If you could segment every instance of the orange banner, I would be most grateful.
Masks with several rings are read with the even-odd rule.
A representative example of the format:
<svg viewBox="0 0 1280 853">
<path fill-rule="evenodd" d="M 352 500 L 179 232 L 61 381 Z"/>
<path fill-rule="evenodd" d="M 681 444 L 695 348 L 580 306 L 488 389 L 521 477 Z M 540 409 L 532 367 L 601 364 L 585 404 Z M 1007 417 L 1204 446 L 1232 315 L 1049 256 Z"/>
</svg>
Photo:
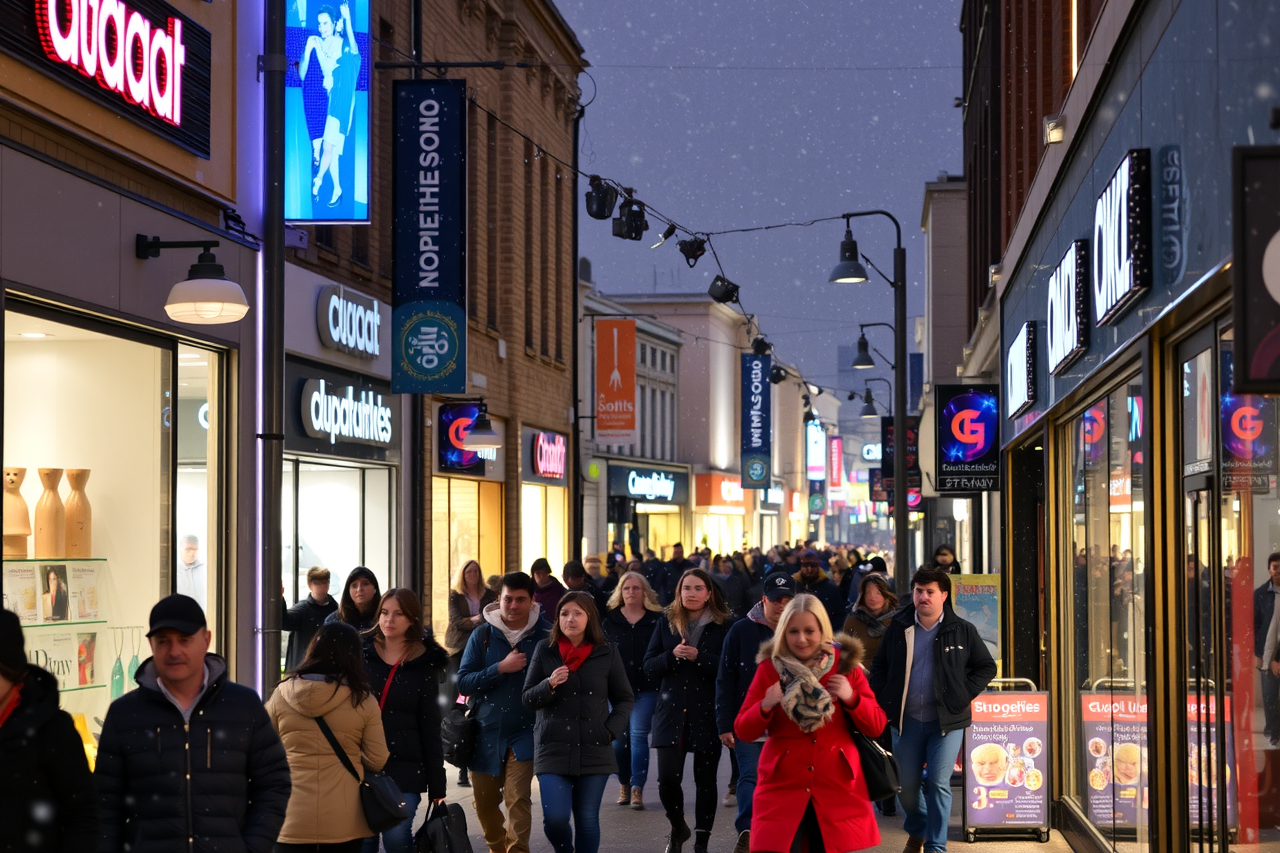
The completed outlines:
<svg viewBox="0 0 1280 853">
<path fill-rule="evenodd" d="M 636 324 L 634 320 L 597 320 L 596 326 L 596 433 L 598 438 L 612 444 L 628 444 L 637 442 L 636 423 Z"/>
</svg>

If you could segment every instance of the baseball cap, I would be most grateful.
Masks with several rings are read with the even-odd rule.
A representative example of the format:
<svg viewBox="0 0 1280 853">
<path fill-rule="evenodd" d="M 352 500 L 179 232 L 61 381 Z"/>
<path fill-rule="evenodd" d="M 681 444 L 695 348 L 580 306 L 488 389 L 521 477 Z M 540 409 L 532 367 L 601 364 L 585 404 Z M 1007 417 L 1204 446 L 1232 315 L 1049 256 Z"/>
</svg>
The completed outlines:
<svg viewBox="0 0 1280 853">
<path fill-rule="evenodd" d="M 191 597 L 175 593 L 160 600 L 151 610 L 149 631 L 146 636 L 150 637 L 162 630 L 173 629 L 185 636 L 193 635 L 207 626 L 205 614 L 199 604 Z"/>
<path fill-rule="evenodd" d="M 775 602 L 783 598 L 790 598 L 795 596 L 795 583 L 792 577 L 784 572 L 776 572 L 769 575 L 764 582 L 764 595 Z"/>
</svg>

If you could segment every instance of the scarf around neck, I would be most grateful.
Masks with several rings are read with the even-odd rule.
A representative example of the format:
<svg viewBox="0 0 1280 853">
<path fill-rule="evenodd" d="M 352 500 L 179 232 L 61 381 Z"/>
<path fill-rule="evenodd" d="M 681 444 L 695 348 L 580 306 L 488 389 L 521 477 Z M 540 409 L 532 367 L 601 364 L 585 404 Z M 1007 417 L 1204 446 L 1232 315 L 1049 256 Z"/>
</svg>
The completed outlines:
<svg viewBox="0 0 1280 853">
<path fill-rule="evenodd" d="M 688 645 L 696 647 L 707 624 L 709 624 L 712 618 L 710 607 L 704 609 L 700 615 L 688 624 L 688 637 L 685 639 Z"/>
<path fill-rule="evenodd" d="M 835 709 L 832 697 L 820 681 L 834 666 L 835 656 L 830 649 L 824 649 L 812 664 L 806 664 L 791 655 L 775 655 L 772 661 L 778 673 L 783 694 L 781 706 L 788 717 L 804 732 L 810 733 L 820 728 L 833 717 Z"/>
<path fill-rule="evenodd" d="M 881 637 L 886 633 L 888 625 L 885 617 L 891 615 L 890 613 L 883 614 L 877 616 L 860 606 L 854 609 L 853 615 L 866 625 L 866 633 L 869 638 L 877 638 Z"/>
<path fill-rule="evenodd" d="M 558 641 L 558 650 L 565 666 L 572 672 L 576 672 L 591 653 L 594 645 L 585 642 L 576 647 L 566 638 L 562 636 Z"/>
</svg>

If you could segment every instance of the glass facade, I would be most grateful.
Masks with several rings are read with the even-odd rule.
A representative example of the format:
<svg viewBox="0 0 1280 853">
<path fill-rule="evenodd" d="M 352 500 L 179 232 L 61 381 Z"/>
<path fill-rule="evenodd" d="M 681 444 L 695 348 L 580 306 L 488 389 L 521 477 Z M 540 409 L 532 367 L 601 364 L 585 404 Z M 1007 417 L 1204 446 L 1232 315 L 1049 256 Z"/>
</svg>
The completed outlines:
<svg viewBox="0 0 1280 853">
<path fill-rule="evenodd" d="M 430 594 L 432 605 L 432 627 L 437 637 L 443 637 L 447 626 L 448 595 L 453 574 L 468 559 L 478 560 L 485 578 L 522 567 L 506 567 L 503 504 L 504 483 L 437 476 L 432 478 L 431 537 L 433 569 Z"/>
</svg>

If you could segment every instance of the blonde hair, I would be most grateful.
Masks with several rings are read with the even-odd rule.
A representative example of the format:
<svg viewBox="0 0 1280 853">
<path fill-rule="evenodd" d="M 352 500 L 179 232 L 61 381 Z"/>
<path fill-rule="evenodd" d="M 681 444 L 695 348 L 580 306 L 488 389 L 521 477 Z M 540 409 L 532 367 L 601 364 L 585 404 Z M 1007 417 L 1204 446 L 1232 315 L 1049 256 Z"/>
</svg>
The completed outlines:
<svg viewBox="0 0 1280 853">
<path fill-rule="evenodd" d="M 793 597 L 783 610 L 773 635 L 780 639 L 774 644 L 773 657 L 781 656 L 784 646 L 787 654 L 793 654 L 786 642 L 786 634 L 791 620 L 801 613 L 811 613 L 818 622 L 823 644 L 832 644 L 834 638 L 831 623 L 825 607 L 815 595 L 802 593 Z"/>
<path fill-rule="evenodd" d="M 486 586 L 484 573 L 478 562 L 473 559 L 467 559 L 456 571 L 452 580 L 451 590 L 460 594 L 466 594 L 465 576 L 467 568 L 473 564 L 475 565 L 479 573 L 478 585 L 480 595 L 483 596 Z"/>
<path fill-rule="evenodd" d="M 662 608 L 655 593 L 645 577 L 637 571 L 626 571 L 621 577 L 607 600 L 606 606 L 610 611 L 623 605 L 622 589 L 628 579 L 635 578 L 641 583 L 642 587 L 644 608 L 650 611 L 661 612 Z"/>
</svg>

